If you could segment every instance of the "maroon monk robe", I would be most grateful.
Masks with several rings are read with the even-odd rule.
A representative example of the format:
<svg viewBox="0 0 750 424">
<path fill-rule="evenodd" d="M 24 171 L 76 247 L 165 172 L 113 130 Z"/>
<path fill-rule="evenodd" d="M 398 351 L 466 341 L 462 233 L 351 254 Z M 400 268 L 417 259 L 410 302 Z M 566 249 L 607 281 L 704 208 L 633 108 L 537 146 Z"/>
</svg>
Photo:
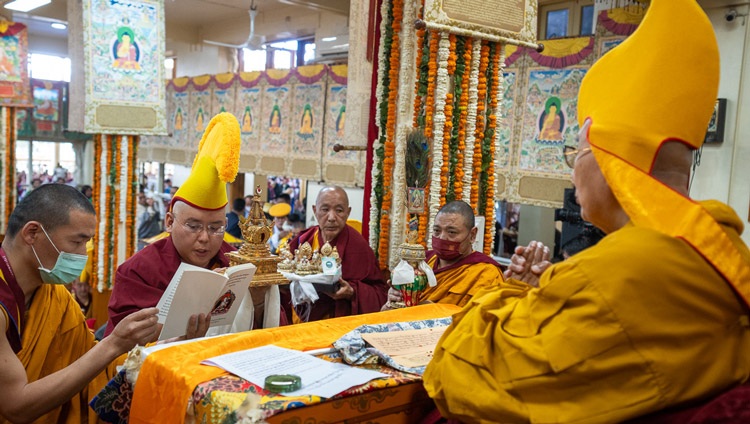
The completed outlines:
<svg viewBox="0 0 750 424">
<path fill-rule="evenodd" d="M 474 251 L 457 262 L 442 268 L 438 268 L 439 264 L 439 260 L 435 261 L 433 266 L 433 270 L 436 274 L 443 272 L 465 265 L 480 263 L 485 263 L 497 266 L 498 268 L 502 270 L 502 268 L 500 264 L 490 257 L 480 252 Z M 426 253 L 426 261 L 429 261 L 432 257 L 436 255 L 436 251 L 432 250 L 428 250 Z"/>
<path fill-rule="evenodd" d="M 312 305 L 309 321 L 314 321 L 322 319 L 377 312 L 387 300 L 387 293 L 388 287 L 383 278 L 373 251 L 365 239 L 354 229 L 347 225 L 331 243 L 335 246 L 342 260 L 342 279 L 346 281 L 352 286 L 355 295 L 349 300 L 334 300 L 329 296 L 323 293 L 319 293 L 319 299 Z M 325 242 L 317 225 L 304 231 L 290 243 L 290 251 L 295 251 L 299 245 L 308 242 L 312 245 L 312 237 L 317 234 L 319 246 L 323 246 Z"/>
<path fill-rule="evenodd" d="M 105 332 L 105 336 L 109 335 L 123 318 L 141 309 L 156 306 L 182 261 L 172 241 L 171 235 L 150 245 L 138 252 L 119 266 L 116 272 L 114 288 L 108 305 L 109 319 Z M 229 262 L 224 253 L 237 250 L 227 243 L 223 241 L 219 251 L 206 268 L 212 269 L 229 266 Z"/>
<path fill-rule="evenodd" d="M 11 347 L 16 354 L 22 349 L 21 339 L 21 335 L 25 325 L 25 315 L 26 311 L 25 300 L 25 295 L 16 280 L 4 250 L 0 247 L 0 270 L 2 273 L 0 280 L 0 308 L 3 308 L 7 313 L 7 326 L 6 337 Z"/>
</svg>

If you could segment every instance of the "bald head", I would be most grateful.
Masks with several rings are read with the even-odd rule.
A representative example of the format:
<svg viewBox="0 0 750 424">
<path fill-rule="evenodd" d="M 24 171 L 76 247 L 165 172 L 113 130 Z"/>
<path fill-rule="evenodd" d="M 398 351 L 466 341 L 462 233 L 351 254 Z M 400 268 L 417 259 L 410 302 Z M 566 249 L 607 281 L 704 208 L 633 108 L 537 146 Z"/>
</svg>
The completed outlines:
<svg viewBox="0 0 750 424">
<path fill-rule="evenodd" d="M 467 229 L 472 229 L 475 225 L 475 217 L 472 209 L 470 205 L 463 201 L 453 201 L 446 204 L 438 211 L 438 215 L 443 214 L 456 214 L 462 216 Z"/>
<path fill-rule="evenodd" d="M 346 192 L 342 187 L 338 186 L 326 186 L 320 190 L 316 198 L 316 205 L 320 204 L 322 198 L 326 197 L 330 194 L 334 194 L 342 197 L 345 201 L 345 206 L 348 207 L 349 205 L 349 201 L 348 196 Z"/>
<path fill-rule="evenodd" d="M 329 186 L 323 188 L 318 194 L 315 205 L 313 207 L 313 211 L 325 241 L 333 241 L 346 226 L 346 222 L 351 211 L 347 194 L 342 187 L 334 186 Z"/>
</svg>

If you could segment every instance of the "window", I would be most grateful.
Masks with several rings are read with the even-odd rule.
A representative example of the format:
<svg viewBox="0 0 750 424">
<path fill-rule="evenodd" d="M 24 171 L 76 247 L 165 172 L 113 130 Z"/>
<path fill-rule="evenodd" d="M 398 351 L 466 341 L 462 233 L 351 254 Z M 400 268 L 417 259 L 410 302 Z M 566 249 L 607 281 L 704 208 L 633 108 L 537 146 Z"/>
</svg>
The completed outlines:
<svg viewBox="0 0 750 424">
<path fill-rule="evenodd" d="M 587 5 L 580 8 L 581 12 L 580 14 L 581 18 L 580 23 L 580 28 L 579 35 L 594 35 L 594 5 Z"/>
<path fill-rule="evenodd" d="M 29 70 L 31 78 L 49 80 L 70 82 L 71 68 L 71 62 L 69 58 L 35 53 L 29 54 Z"/>
<path fill-rule="evenodd" d="M 545 38 L 548 39 L 564 37 L 568 35 L 568 31 L 569 9 L 562 9 L 560 10 L 546 11 L 546 25 Z"/>
<path fill-rule="evenodd" d="M 595 16 L 594 0 L 540 0 L 539 10 L 538 35 L 539 39 L 550 39 L 563 37 L 582 36 L 593 35 L 595 27 Z"/>
<path fill-rule="evenodd" d="M 289 69 L 297 65 L 296 57 L 299 44 L 297 40 L 290 40 L 288 41 L 277 42 L 269 44 L 272 54 L 272 64 L 274 69 Z"/>
<path fill-rule="evenodd" d="M 267 50 L 257 50 L 243 49 L 243 72 L 260 71 L 266 71 L 267 54 Z"/>
</svg>

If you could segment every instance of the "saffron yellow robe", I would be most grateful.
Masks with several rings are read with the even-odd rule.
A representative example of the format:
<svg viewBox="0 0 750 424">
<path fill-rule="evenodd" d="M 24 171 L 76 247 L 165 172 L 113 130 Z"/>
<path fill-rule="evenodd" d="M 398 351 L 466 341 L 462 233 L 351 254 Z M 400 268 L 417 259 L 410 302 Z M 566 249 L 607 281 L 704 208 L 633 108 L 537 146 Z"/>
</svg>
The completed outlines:
<svg viewBox="0 0 750 424">
<path fill-rule="evenodd" d="M 28 319 L 22 334 L 22 349 L 17 355 L 26 370 L 28 381 L 33 382 L 62 369 L 69 365 L 94 346 L 95 340 L 92 332 L 87 328 L 84 317 L 78 304 L 64 286 L 44 284 L 37 289 L 28 312 Z M 39 418 L 35 423 L 61 423 L 78 424 L 86 421 L 82 414 L 86 414 L 89 422 L 96 422 L 97 418 L 93 411 L 88 406 L 88 401 L 101 390 L 115 373 L 113 365 L 96 378 L 82 391 L 66 403 Z M 7 422 L 0 417 L 0 423 Z"/>
<path fill-rule="evenodd" d="M 686 242 L 646 229 L 629 225 L 605 237 L 597 245 L 545 271 L 538 289 L 511 279 L 500 287 L 479 292 L 457 316 L 441 341 L 424 376 L 424 385 L 443 415 L 466 422 L 605 423 L 618 422 L 694 400 L 711 397 L 750 377 L 750 332 L 747 310 L 726 282 Z M 750 262 L 750 253 L 741 240 L 742 222 L 728 206 L 708 201 L 705 205 Z"/>
<path fill-rule="evenodd" d="M 479 252 L 475 252 L 453 265 L 439 269 L 435 268 L 439 258 L 432 252 L 428 252 L 427 264 L 434 270 L 437 283 L 436 287 L 427 287 L 421 295 L 421 299 L 437 303 L 452 304 L 463 307 L 478 292 L 484 288 L 497 285 L 503 280 L 502 272 L 498 264 L 488 263 L 492 260 Z M 478 260 L 474 256 L 485 256 L 485 261 Z"/>
</svg>

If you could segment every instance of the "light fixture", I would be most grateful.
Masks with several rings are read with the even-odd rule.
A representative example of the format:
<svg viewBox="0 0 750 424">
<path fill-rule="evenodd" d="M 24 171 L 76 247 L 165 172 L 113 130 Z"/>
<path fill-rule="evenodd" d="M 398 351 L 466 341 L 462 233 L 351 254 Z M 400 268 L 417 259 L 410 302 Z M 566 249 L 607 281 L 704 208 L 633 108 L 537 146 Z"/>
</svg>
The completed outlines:
<svg viewBox="0 0 750 424">
<path fill-rule="evenodd" d="M 321 41 L 324 42 L 329 42 L 334 41 L 338 38 L 334 36 L 330 37 L 327 37 L 321 38 Z"/>
<path fill-rule="evenodd" d="M 51 3 L 51 0 L 15 0 L 3 6 L 7 9 L 13 10 L 21 12 L 28 12 L 32 10 L 45 5 Z"/>
<path fill-rule="evenodd" d="M 51 22 L 51 27 L 55 29 L 61 30 L 65 30 L 67 27 L 68 26 L 64 23 L 58 22 L 53 22 L 52 24 Z"/>
</svg>

